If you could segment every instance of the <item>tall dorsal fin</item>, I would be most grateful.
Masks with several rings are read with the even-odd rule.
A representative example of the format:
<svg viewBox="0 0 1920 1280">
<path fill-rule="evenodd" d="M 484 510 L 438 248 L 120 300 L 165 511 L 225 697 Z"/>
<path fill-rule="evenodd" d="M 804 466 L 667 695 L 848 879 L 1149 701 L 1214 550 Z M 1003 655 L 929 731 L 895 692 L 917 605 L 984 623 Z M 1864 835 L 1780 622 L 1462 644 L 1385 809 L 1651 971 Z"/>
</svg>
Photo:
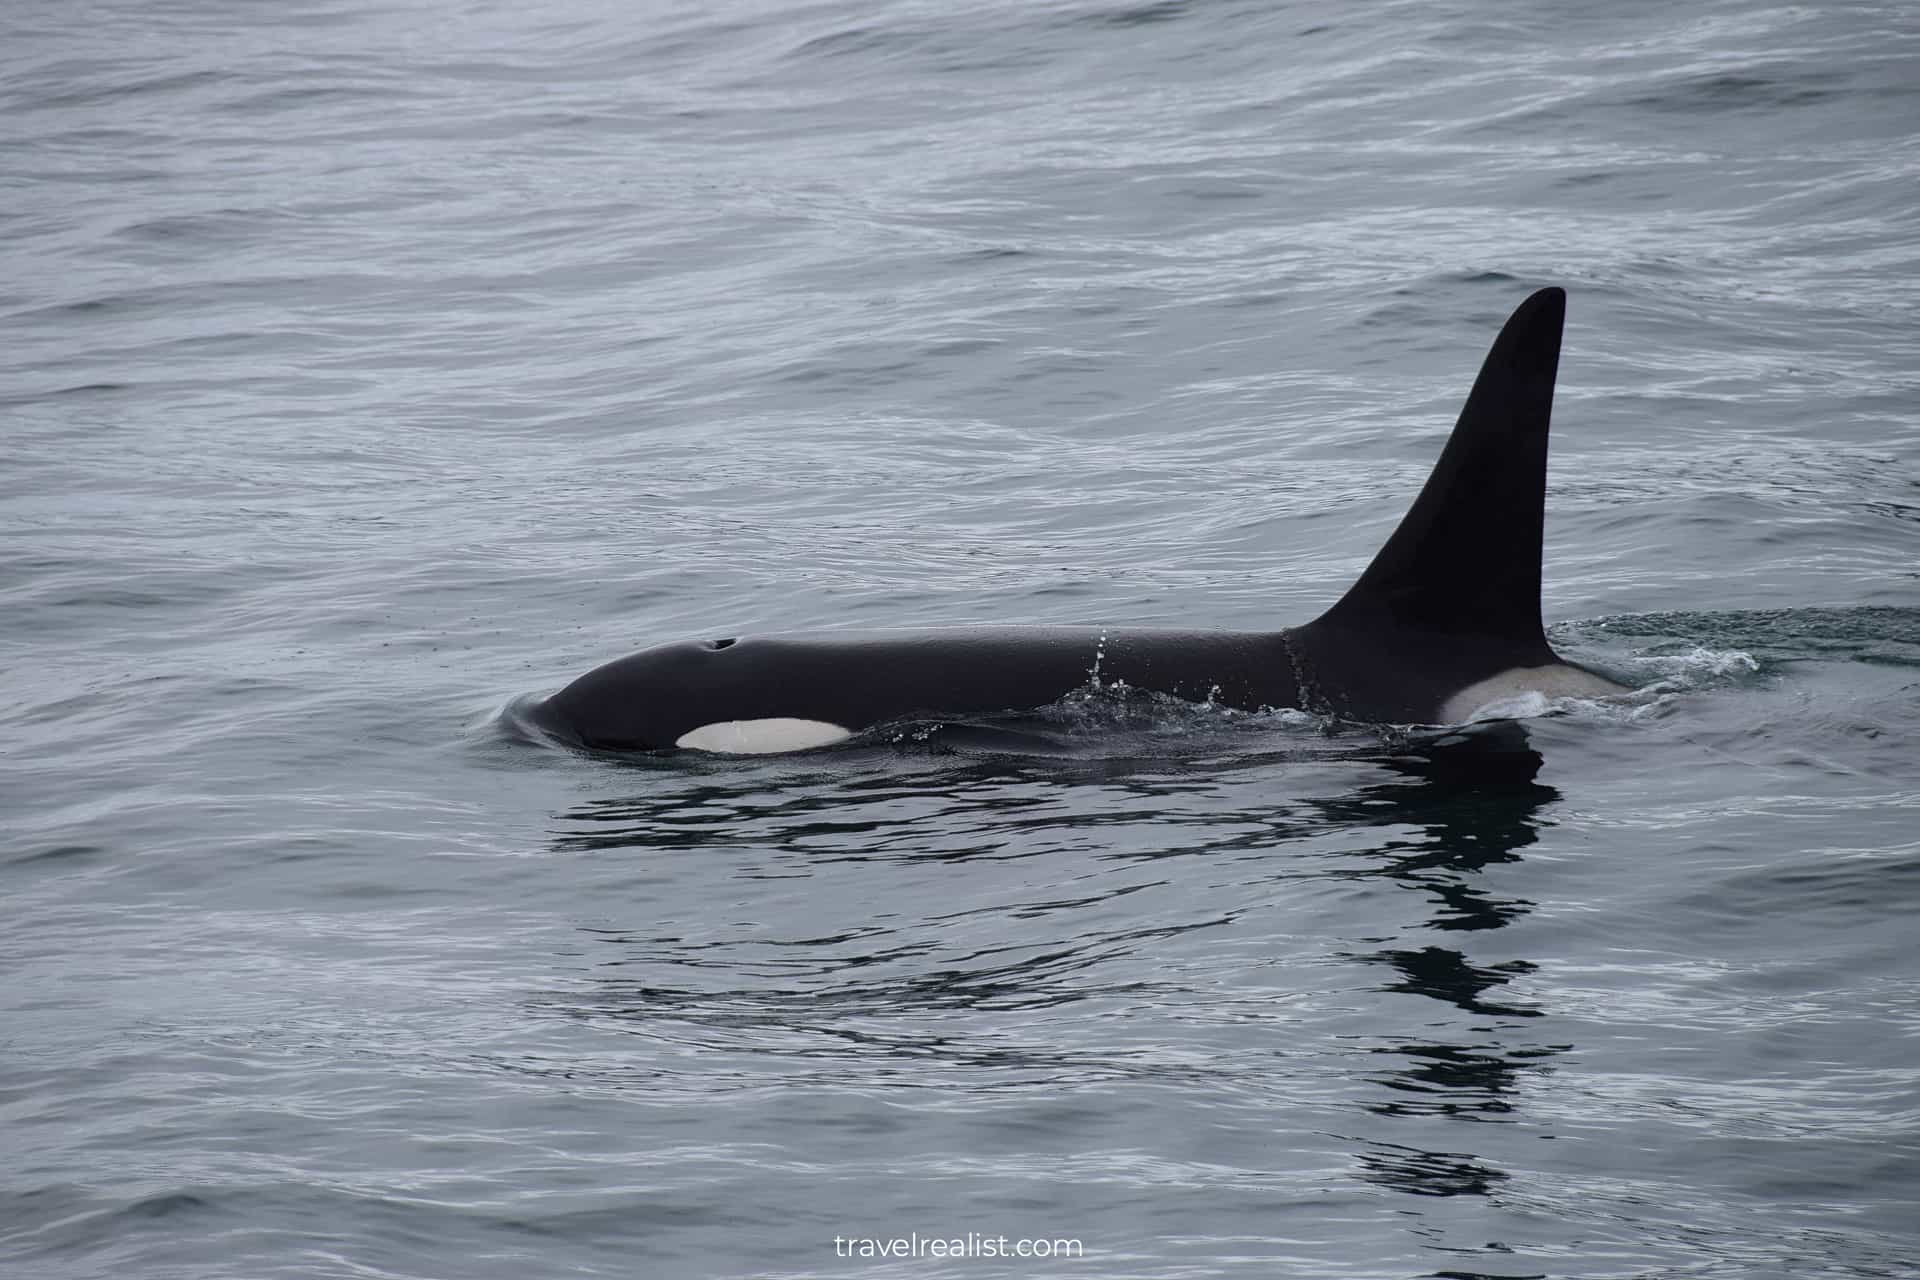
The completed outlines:
<svg viewBox="0 0 1920 1280">
<path fill-rule="evenodd" d="M 1515 310 L 1495 340 L 1441 456 L 1414 504 L 1363 574 L 1315 626 L 1401 630 L 1480 638 L 1517 653 L 1536 649 L 1548 653 L 1540 613 L 1543 516 L 1549 425 L 1565 310 L 1565 294 L 1557 287 L 1536 291 Z"/>
</svg>

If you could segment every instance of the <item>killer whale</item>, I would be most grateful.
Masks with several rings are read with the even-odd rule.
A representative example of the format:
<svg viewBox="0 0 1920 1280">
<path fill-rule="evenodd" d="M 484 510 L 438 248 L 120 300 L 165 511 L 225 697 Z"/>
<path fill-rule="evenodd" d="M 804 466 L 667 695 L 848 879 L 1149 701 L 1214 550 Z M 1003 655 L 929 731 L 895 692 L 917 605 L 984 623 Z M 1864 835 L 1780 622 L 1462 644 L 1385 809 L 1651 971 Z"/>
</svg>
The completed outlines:
<svg viewBox="0 0 1920 1280">
<path fill-rule="evenodd" d="M 1548 433 L 1565 313 L 1564 291 L 1546 287 L 1519 304 L 1493 342 L 1451 435 L 1422 490 L 1370 565 L 1335 604 L 1306 625 L 1274 632 L 1016 626 L 734 637 L 666 644 L 599 666 L 530 708 L 531 722 L 562 742 L 594 750 L 651 751 L 678 748 L 743 754 L 823 747 L 884 722 L 979 716 L 1046 706 L 1097 677 L 1132 687 L 1244 710 L 1291 707 L 1371 723 L 1459 723 L 1483 705 L 1528 692 L 1580 696 L 1621 692 L 1622 686 L 1560 659 L 1546 639 L 1539 610 Z"/>
</svg>

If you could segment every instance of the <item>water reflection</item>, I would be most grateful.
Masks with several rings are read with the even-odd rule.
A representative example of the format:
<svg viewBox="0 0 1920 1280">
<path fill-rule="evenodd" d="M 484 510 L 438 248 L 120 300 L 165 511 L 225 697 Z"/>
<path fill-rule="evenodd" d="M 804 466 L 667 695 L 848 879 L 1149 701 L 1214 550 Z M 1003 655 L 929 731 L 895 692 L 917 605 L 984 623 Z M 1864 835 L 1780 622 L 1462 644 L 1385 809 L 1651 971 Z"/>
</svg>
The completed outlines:
<svg viewBox="0 0 1920 1280">
<path fill-rule="evenodd" d="M 1350 817 L 1389 815 L 1396 834 L 1375 847 L 1351 876 L 1384 878 L 1421 892 L 1429 904 L 1429 917 L 1412 931 L 1438 935 L 1423 944 L 1351 953 L 1350 958 L 1388 971 L 1377 991 L 1426 997 L 1475 1018 L 1458 1040 L 1429 1037 L 1395 1039 L 1370 1047 L 1370 1053 L 1397 1064 L 1370 1078 L 1390 1095 L 1364 1104 L 1372 1114 L 1399 1119 L 1433 1117 L 1480 1122 L 1508 1120 L 1525 1077 L 1538 1074 L 1565 1047 L 1531 1044 L 1518 1037 L 1542 1011 L 1498 993 L 1535 969 L 1527 960 L 1478 963 L 1457 945 L 1441 945 L 1449 935 L 1502 929 L 1531 909 L 1532 903 L 1495 892 L 1482 874 L 1493 865 L 1516 862 L 1549 823 L 1542 815 L 1560 793 L 1535 781 L 1542 762 L 1520 724 L 1509 723 L 1487 733 L 1438 744 L 1432 753 L 1395 762 L 1401 777 L 1353 797 Z M 1366 1140 L 1358 1153 L 1362 1177 L 1406 1193 L 1427 1196 L 1487 1195 L 1506 1175 L 1479 1157 Z"/>
<path fill-rule="evenodd" d="M 1358 1154 L 1363 1178 L 1414 1195 L 1441 1197 L 1461 1195 L 1486 1195 L 1510 1176 L 1467 1154 L 1432 1152 L 1390 1143 L 1375 1143 Z"/>
<path fill-rule="evenodd" d="M 1504 928 L 1533 909 L 1486 874 L 1537 842 L 1559 792 L 1536 781 L 1542 762 L 1522 726 L 1510 724 L 1419 742 L 1318 734 L 1240 756 L 1061 759 L 903 757 L 897 753 L 645 766 L 617 773 L 624 795 L 589 798 L 556 817 L 551 849 L 603 868 L 617 919 L 582 924 L 592 976 L 546 1001 L 554 1012 L 645 1046 L 582 1069 L 655 1090 L 881 1087 L 973 1094 L 1130 1080 L 1234 1099 L 1283 1094 L 1291 1073 L 1339 1062 L 1336 1113 L 1387 1122 L 1381 1130 L 1349 1136 L 1358 1178 L 1414 1196 L 1489 1195 L 1508 1174 L 1439 1125 L 1515 1121 L 1519 1092 L 1565 1049 L 1529 1038 L 1542 1013 L 1513 988 L 1534 967 L 1524 959 L 1476 959 L 1470 938 Z M 1374 972 L 1363 1028 L 1325 1035 L 1288 1006 L 1324 982 L 1328 957 Z M 1314 903 L 1332 893 L 1358 915 L 1312 933 Z M 1445 1011 L 1437 1016 L 1409 1007 L 1407 996 Z"/>
</svg>

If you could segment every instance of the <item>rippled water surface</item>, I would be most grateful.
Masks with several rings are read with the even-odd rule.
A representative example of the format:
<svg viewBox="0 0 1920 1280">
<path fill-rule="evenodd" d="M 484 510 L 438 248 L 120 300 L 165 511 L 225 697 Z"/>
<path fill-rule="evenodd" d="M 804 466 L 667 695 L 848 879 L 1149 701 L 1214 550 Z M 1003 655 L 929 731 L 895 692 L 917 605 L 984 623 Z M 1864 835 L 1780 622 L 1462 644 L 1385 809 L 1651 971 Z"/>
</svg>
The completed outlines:
<svg viewBox="0 0 1920 1280">
<path fill-rule="evenodd" d="M 1920 1254 L 1920 733 L 1920 23 L 1911 4 L 996 3 L 81 3 L 20 0 L 0 15 L 0 287 L 0 814 L 0 1271 L 34 1277 L 1876 1277 L 1912 1275 Z M 1272 627 L 1307 619 L 1349 583 L 1417 490 L 1497 322 L 1530 288 L 1570 291 L 1549 500 L 1547 607 L 1561 649 L 1633 681 L 1636 694 L 1443 737 L 1220 712 L 1092 689 L 1049 711 L 1044 753 L 914 736 L 791 758 L 592 760 L 527 741 L 503 710 L 646 642 L 765 629 L 1015 621 Z M 1073 1241 L 1079 1259 L 845 1257 L 856 1239 Z"/>
</svg>

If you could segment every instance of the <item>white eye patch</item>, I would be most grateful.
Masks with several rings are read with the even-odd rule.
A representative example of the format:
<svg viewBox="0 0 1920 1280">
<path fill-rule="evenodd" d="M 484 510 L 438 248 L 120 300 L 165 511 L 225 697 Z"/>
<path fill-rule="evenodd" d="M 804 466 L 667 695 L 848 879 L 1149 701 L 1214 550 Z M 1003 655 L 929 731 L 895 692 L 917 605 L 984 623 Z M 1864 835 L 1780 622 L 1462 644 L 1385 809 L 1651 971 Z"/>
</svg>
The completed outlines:
<svg viewBox="0 0 1920 1280">
<path fill-rule="evenodd" d="M 679 748 L 731 754 L 757 754 L 799 751 L 828 745 L 851 737 L 852 731 L 840 725 L 810 719 L 776 717 L 760 719 L 721 721 L 700 726 L 680 736 L 674 744 Z"/>
</svg>

